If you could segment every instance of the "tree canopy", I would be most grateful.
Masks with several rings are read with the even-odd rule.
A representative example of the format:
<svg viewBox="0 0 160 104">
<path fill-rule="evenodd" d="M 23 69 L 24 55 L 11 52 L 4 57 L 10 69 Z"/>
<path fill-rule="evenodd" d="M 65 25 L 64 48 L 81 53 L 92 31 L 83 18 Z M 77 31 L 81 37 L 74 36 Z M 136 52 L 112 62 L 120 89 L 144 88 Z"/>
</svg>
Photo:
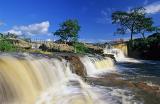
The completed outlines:
<svg viewBox="0 0 160 104">
<path fill-rule="evenodd" d="M 78 32 L 80 31 L 80 27 L 78 21 L 76 20 L 72 20 L 71 19 L 64 21 L 61 25 L 60 23 L 60 28 L 53 34 L 55 35 L 59 37 L 60 37 L 60 39 L 66 43 L 66 42 L 71 41 L 69 42 L 74 42 L 78 40 Z"/>
<path fill-rule="evenodd" d="M 121 34 L 123 34 L 130 33 L 131 37 L 131 41 L 133 39 L 133 35 L 136 34 L 141 33 L 143 36 L 144 38 L 144 33 L 148 31 L 152 31 L 152 27 L 153 23 L 152 18 L 146 16 L 145 9 L 142 7 L 138 7 L 140 8 L 134 8 L 127 12 L 121 11 L 117 11 L 113 13 L 112 14 L 112 22 L 113 24 L 117 24 L 118 26 L 116 33 Z"/>
</svg>

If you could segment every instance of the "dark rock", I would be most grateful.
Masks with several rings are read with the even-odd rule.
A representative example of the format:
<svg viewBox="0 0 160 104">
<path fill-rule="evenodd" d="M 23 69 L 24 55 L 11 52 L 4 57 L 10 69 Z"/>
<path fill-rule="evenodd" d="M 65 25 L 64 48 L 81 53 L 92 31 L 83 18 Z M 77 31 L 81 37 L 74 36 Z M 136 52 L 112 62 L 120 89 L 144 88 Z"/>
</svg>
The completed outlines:
<svg viewBox="0 0 160 104">
<path fill-rule="evenodd" d="M 83 64 L 79 58 L 78 56 L 73 56 L 75 55 L 71 56 L 67 55 L 69 56 L 63 56 L 65 59 L 69 61 L 71 65 L 71 69 L 73 73 L 75 73 L 80 76 L 84 78 L 85 77 L 87 76 L 87 73 Z"/>
<path fill-rule="evenodd" d="M 116 61 L 116 60 L 113 54 L 105 54 L 101 55 L 104 57 L 108 57 L 114 60 L 115 63 Z"/>
</svg>

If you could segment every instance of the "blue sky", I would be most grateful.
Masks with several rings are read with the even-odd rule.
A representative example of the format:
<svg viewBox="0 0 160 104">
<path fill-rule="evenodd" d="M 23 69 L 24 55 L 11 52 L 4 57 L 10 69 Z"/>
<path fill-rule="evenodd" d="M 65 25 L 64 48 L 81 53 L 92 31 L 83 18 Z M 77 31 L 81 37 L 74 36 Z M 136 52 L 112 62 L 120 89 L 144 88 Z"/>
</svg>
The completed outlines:
<svg viewBox="0 0 160 104">
<path fill-rule="evenodd" d="M 11 32 L 19 34 L 17 35 L 25 34 L 29 37 L 33 38 L 34 40 L 35 38 L 42 39 L 55 39 L 55 37 L 50 33 L 53 32 L 59 28 L 59 24 L 67 19 L 78 19 L 79 23 L 81 26 L 81 31 L 79 32 L 80 40 L 90 41 L 94 41 L 115 40 L 120 38 L 124 38 L 125 39 L 129 37 L 128 35 L 113 35 L 114 31 L 116 30 L 116 26 L 111 24 L 111 20 L 110 16 L 113 11 L 120 10 L 128 11 L 131 8 L 139 6 L 144 6 L 146 9 L 146 13 L 154 18 L 155 25 L 160 25 L 160 1 L 158 0 L 0 0 L 0 32 Z"/>
</svg>

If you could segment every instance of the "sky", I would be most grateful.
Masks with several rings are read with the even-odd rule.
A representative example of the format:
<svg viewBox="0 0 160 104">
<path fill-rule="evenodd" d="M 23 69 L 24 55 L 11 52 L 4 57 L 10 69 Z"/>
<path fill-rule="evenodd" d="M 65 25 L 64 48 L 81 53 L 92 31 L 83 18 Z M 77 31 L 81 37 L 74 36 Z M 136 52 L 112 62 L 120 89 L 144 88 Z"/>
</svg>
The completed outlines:
<svg viewBox="0 0 160 104">
<path fill-rule="evenodd" d="M 116 25 L 113 25 L 111 19 L 111 13 L 118 10 L 127 11 L 132 8 L 136 7 L 143 6 L 147 9 L 146 10 L 147 15 L 152 16 L 154 21 L 154 25 L 156 26 L 160 26 L 160 1 L 158 0 L 0 0 L 0 32 L 6 33 L 7 32 L 16 33 L 14 34 L 20 35 L 24 34 L 28 37 L 32 38 L 33 40 L 35 39 L 48 40 L 54 40 L 58 38 L 54 36 L 53 36 L 52 32 L 54 32 L 59 28 L 59 24 L 68 19 L 76 19 L 78 20 L 81 27 L 81 31 L 79 33 L 79 40 L 83 41 L 94 42 L 101 42 L 105 41 L 121 39 L 125 39 L 129 38 L 129 35 L 113 35 L 116 30 Z"/>
</svg>

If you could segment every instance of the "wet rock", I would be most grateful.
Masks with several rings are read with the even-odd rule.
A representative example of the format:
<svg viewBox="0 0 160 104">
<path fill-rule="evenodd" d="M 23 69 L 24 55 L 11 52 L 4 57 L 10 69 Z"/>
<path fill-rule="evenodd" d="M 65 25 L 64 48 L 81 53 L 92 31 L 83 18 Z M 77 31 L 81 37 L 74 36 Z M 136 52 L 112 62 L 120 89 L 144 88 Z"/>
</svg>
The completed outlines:
<svg viewBox="0 0 160 104">
<path fill-rule="evenodd" d="M 78 56 L 73 56 L 75 55 L 71 56 L 64 56 L 65 59 L 69 61 L 71 65 L 71 69 L 73 73 L 75 73 L 80 76 L 84 78 L 85 77 L 87 76 L 87 73 L 85 68 L 83 64 L 80 60 Z"/>
<path fill-rule="evenodd" d="M 116 60 L 113 54 L 104 54 L 101 56 L 108 57 L 109 57 L 114 60 L 115 63 L 116 61 Z"/>
<path fill-rule="evenodd" d="M 148 83 L 141 82 L 137 82 L 139 83 L 135 83 L 136 87 L 137 88 L 145 91 L 149 93 L 154 94 L 160 97 L 160 90 L 158 86 L 151 86 L 146 84 Z"/>
</svg>

